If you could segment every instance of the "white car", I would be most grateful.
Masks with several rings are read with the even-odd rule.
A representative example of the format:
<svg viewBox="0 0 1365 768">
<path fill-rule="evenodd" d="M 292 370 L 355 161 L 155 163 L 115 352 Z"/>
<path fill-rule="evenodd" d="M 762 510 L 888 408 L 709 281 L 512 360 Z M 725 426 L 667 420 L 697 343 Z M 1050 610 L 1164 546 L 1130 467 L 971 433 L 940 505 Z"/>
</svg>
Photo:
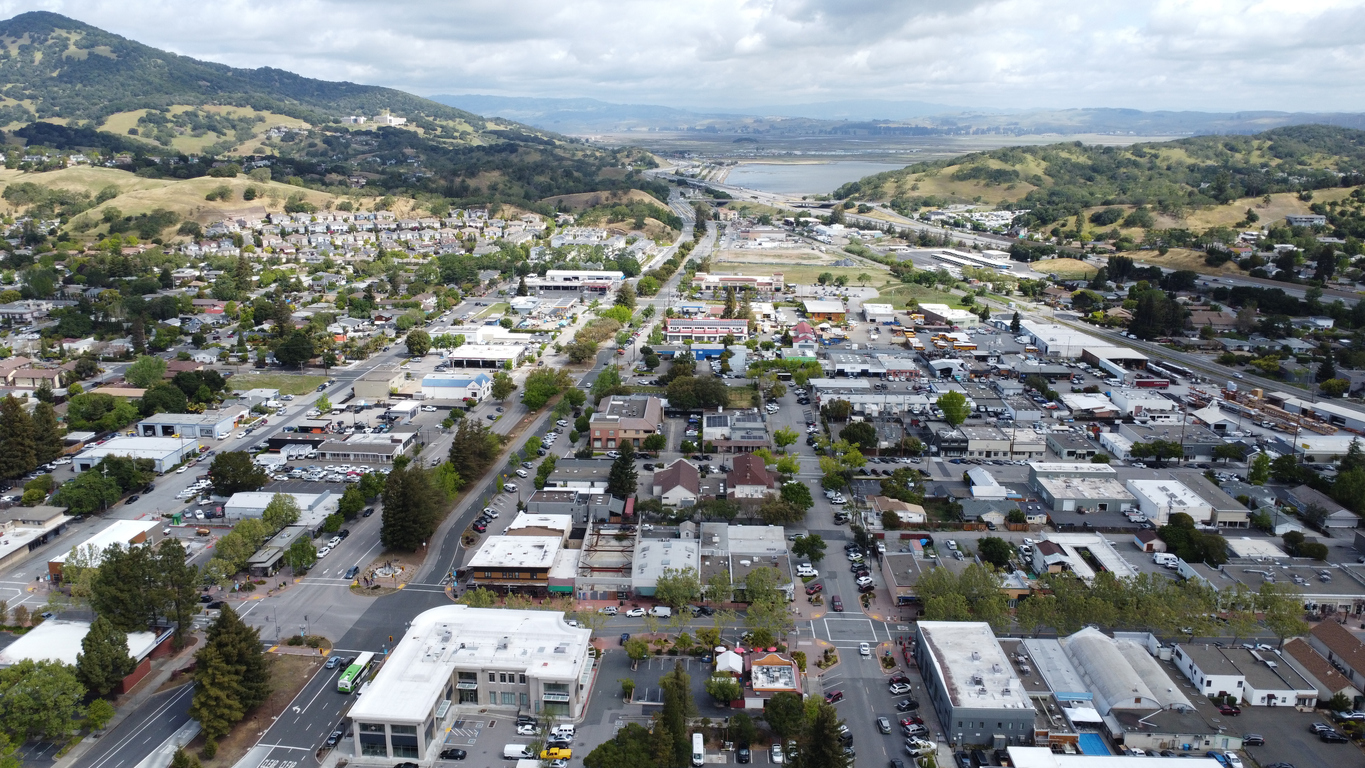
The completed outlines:
<svg viewBox="0 0 1365 768">
<path fill-rule="evenodd" d="M 236 438 L 241 439 L 247 437 L 247 433 L 244 431 L 240 431 L 236 434 Z"/>
<path fill-rule="evenodd" d="M 600 610 L 601 613 L 609 616 L 614 616 L 618 614 L 618 608 L 613 606 L 608 606 L 601 609 Z"/>
<path fill-rule="evenodd" d="M 524 478 L 528 477 L 528 473 L 523 469 L 515 469 L 515 474 L 519 477 Z"/>
<path fill-rule="evenodd" d="M 182 466 L 176 469 L 176 473 L 179 474 L 186 472 L 188 468 L 187 466 Z"/>
<path fill-rule="evenodd" d="M 333 548 L 337 546 L 341 543 L 342 539 L 338 536 L 334 536 L 328 543 L 327 545 L 329 548 Z"/>
<path fill-rule="evenodd" d="M 317 558 L 320 559 L 324 557 L 331 551 L 331 547 L 325 546 L 317 550 L 316 555 Z"/>
<path fill-rule="evenodd" d="M 435 412 L 437 409 L 433 406 L 425 406 L 421 408 L 423 412 Z"/>
<path fill-rule="evenodd" d="M 556 421 L 556 425 L 560 427 L 567 427 L 569 423 L 565 420 L 561 419 Z"/>
<path fill-rule="evenodd" d="M 629 610 L 624 614 L 628 617 L 636 618 L 645 616 L 646 612 L 644 608 L 633 608 Z"/>
<path fill-rule="evenodd" d="M 537 729 L 535 725 L 528 724 L 518 725 L 516 729 L 517 736 L 535 736 L 537 733 Z"/>
<path fill-rule="evenodd" d="M 871 656 L 871 648 L 869 644 L 865 642 L 859 644 L 859 651 L 860 655 L 866 657 Z"/>
</svg>

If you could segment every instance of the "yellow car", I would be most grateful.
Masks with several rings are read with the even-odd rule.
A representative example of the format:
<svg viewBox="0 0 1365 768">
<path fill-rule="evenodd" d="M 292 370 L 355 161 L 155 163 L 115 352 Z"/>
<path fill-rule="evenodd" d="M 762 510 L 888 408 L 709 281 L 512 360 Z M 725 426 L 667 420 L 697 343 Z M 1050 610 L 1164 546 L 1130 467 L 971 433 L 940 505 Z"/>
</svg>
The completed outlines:
<svg viewBox="0 0 1365 768">
<path fill-rule="evenodd" d="M 543 751 L 540 753 L 540 759 L 544 760 L 563 759 L 567 760 L 572 758 L 572 750 L 567 748 L 554 747 Z"/>
</svg>

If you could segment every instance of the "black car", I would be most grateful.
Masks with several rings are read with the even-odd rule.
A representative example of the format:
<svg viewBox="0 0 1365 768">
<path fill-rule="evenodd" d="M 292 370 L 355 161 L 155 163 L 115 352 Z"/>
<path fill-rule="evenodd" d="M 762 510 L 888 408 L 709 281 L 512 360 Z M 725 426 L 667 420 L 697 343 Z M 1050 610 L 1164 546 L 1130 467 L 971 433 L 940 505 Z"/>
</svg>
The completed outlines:
<svg viewBox="0 0 1365 768">
<path fill-rule="evenodd" d="M 326 746 L 331 747 L 336 745 L 344 735 L 344 729 L 337 729 L 330 734 L 326 740 Z"/>
<path fill-rule="evenodd" d="M 132 504 L 140 499 L 139 495 L 134 494 L 126 500 L 125 504 Z"/>
<path fill-rule="evenodd" d="M 1326 743 L 1347 743 L 1351 740 L 1346 736 L 1334 730 L 1331 730 L 1319 733 L 1320 740 Z"/>
<path fill-rule="evenodd" d="M 352 566 L 344 573 L 344 578 L 349 580 L 355 578 L 358 574 L 359 570 L 359 566 Z"/>
<path fill-rule="evenodd" d="M 1243 738 L 1243 746 L 1263 746 L 1265 742 L 1264 738 L 1261 734 L 1246 734 Z"/>
<path fill-rule="evenodd" d="M 214 598 L 210 595 L 204 594 L 199 597 L 199 602 L 203 603 L 207 603 L 212 602 Z"/>
<path fill-rule="evenodd" d="M 921 706 L 917 700 L 907 698 L 900 701 L 895 705 L 897 711 L 902 712 L 916 710 Z"/>
<path fill-rule="evenodd" d="M 742 746 L 737 748 L 736 753 L 736 762 L 742 764 L 747 764 L 751 762 L 751 752 L 749 746 Z"/>
<path fill-rule="evenodd" d="M 344 528 L 338 531 L 337 536 L 344 540 L 348 537 L 351 533 L 349 529 Z"/>
<path fill-rule="evenodd" d="M 958 751 L 954 753 L 954 760 L 957 768 L 972 768 L 970 757 L 966 751 Z"/>
<path fill-rule="evenodd" d="M 517 717 L 516 725 L 520 726 L 523 725 L 530 725 L 535 726 L 539 724 L 536 718 L 530 715 L 520 714 Z"/>
<path fill-rule="evenodd" d="M 207 604 L 206 608 L 213 610 L 220 609 L 225 606 L 225 602 L 220 600 L 216 600 Z"/>
<path fill-rule="evenodd" d="M 439 758 L 443 760 L 463 760 L 466 758 L 467 754 L 465 750 L 456 748 L 448 748 L 443 750 L 439 754 Z"/>
<path fill-rule="evenodd" d="M 364 517 L 369 517 L 374 513 L 375 509 L 372 507 L 365 509 L 362 515 Z"/>
</svg>

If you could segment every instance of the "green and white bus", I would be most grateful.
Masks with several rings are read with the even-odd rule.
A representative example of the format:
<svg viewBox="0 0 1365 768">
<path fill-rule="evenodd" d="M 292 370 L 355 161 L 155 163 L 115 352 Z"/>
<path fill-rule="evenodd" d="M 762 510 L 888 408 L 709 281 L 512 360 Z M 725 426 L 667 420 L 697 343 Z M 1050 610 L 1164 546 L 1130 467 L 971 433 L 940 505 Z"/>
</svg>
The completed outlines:
<svg viewBox="0 0 1365 768">
<path fill-rule="evenodd" d="M 355 661 L 342 672 L 337 682 L 337 691 L 343 693 L 351 693 L 364 681 L 375 654 L 371 652 L 362 652 L 356 657 Z"/>
</svg>

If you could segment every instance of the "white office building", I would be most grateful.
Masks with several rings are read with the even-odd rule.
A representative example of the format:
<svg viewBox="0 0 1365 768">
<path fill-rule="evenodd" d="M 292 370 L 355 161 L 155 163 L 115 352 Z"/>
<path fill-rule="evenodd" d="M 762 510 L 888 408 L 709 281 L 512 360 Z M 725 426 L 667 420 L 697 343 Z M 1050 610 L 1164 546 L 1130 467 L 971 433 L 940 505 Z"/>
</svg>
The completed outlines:
<svg viewBox="0 0 1365 768">
<path fill-rule="evenodd" d="M 1190 515 L 1197 524 L 1210 522 L 1213 514 L 1212 506 L 1197 494 L 1182 483 L 1171 479 L 1159 479 L 1151 480 L 1131 479 L 1126 482 L 1127 488 L 1137 500 L 1137 505 L 1145 517 L 1158 527 L 1167 524 L 1172 513 L 1183 513 Z"/>
<path fill-rule="evenodd" d="M 449 720 L 485 712 L 510 715 L 520 712 L 573 720 L 581 716 L 588 700 L 593 673 L 589 629 L 570 627 L 561 612 L 473 608 L 462 605 L 443 605 L 416 616 L 348 714 L 355 737 L 355 758 L 431 761 L 442 745 Z"/>
</svg>

